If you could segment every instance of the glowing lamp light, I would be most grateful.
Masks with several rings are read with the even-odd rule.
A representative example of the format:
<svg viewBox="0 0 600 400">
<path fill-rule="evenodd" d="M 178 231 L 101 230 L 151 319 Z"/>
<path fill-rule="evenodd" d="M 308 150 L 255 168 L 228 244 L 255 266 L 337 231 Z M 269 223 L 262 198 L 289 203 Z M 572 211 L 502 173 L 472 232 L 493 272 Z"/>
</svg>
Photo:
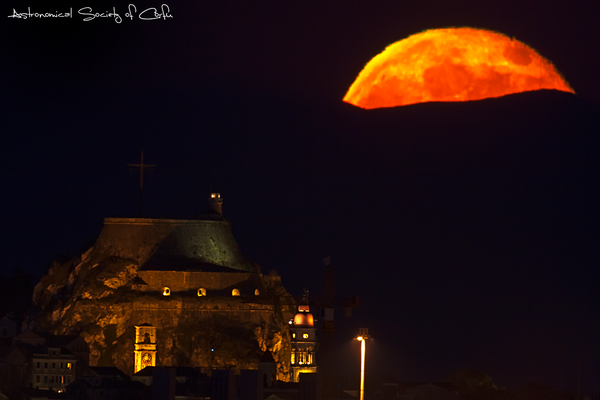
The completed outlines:
<svg viewBox="0 0 600 400">
<path fill-rule="evenodd" d="M 343 101 L 365 109 L 398 106 L 417 103 L 437 101 L 448 102 L 476 100 L 504 96 L 509 94 L 544 89 L 552 89 L 573 93 L 574 91 L 551 63 L 525 44 L 502 34 L 486 30 L 463 27 L 428 30 L 411 36 L 390 45 L 381 53 L 368 62 L 349 89 Z"/>
<path fill-rule="evenodd" d="M 303 336 L 304 339 L 308 339 L 309 335 L 306 333 L 304 333 Z"/>
<path fill-rule="evenodd" d="M 169 287 L 164 287 L 163 290 L 163 296 L 170 296 L 171 292 Z"/>
<path fill-rule="evenodd" d="M 366 340 L 370 338 L 368 334 L 368 328 L 359 328 L 359 334 L 356 339 L 361 342 L 361 369 L 360 392 L 360 400 L 364 400 L 364 379 L 365 361 L 365 357 L 366 345 L 365 347 Z"/>
</svg>

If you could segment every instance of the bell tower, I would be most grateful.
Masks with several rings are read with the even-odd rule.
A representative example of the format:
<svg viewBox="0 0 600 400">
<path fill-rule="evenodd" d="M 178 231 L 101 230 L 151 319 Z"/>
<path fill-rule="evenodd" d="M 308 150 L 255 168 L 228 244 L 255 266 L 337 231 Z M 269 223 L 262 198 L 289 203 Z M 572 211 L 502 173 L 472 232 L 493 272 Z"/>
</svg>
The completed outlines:
<svg viewBox="0 0 600 400">
<path fill-rule="evenodd" d="M 156 328 L 146 323 L 135 327 L 136 331 L 134 357 L 134 374 L 146 367 L 151 366 L 156 366 Z"/>
<path fill-rule="evenodd" d="M 290 321 L 291 345 L 291 382 L 299 382 L 299 373 L 317 373 L 316 352 L 317 343 L 316 334 L 316 330 L 314 318 L 310 311 L 308 303 L 308 291 L 305 289 L 304 297 L 293 320 Z"/>
</svg>

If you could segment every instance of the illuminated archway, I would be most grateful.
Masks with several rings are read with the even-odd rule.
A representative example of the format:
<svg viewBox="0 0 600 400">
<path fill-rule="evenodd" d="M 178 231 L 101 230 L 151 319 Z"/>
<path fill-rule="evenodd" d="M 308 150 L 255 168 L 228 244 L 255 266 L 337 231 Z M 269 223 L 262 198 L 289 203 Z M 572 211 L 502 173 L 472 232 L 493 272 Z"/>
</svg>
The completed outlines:
<svg viewBox="0 0 600 400">
<path fill-rule="evenodd" d="M 260 294 L 260 293 L 259 289 L 255 289 L 254 295 L 255 294 L 257 296 L 261 295 Z"/>
<path fill-rule="evenodd" d="M 168 287 L 164 287 L 163 290 L 163 296 L 170 296 L 171 292 L 170 288 Z"/>
<path fill-rule="evenodd" d="M 232 291 L 232 296 L 240 296 L 240 291 L 236 288 L 235 287 Z"/>
<path fill-rule="evenodd" d="M 198 297 L 206 296 L 207 292 L 206 293 L 206 289 L 202 288 L 199 288 L 197 292 Z"/>
</svg>

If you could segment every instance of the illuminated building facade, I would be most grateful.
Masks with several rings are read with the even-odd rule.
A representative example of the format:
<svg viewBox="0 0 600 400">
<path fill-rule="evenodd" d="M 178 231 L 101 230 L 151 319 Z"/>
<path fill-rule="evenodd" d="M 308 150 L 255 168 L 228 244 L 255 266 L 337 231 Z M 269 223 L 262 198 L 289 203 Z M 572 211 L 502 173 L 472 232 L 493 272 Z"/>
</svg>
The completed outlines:
<svg viewBox="0 0 600 400">
<path fill-rule="evenodd" d="M 221 215 L 223 199 L 219 193 L 210 195 L 210 209 L 185 219 L 143 218 L 105 218 L 103 229 L 93 247 L 81 255 L 75 269 L 71 262 L 55 266 L 39 286 L 35 302 L 41 309 L 37 322 L 42 329 L 79 330 L 89 341 L 91 352 L 89 364 L 96 366 L 101 364 L 101 359 L 113 360 L 115 367 L 132 374 L 147 366 L 178 366 L 180 362 L 209 371 L 234 365 L 240 369 L 256 368 L 257 359 L 248 358 L 244 349 L 266 344 L 277 361 L 276 379 L 289 381 L 289 344 L 278 347 L 278 338 L 289 333 L 289 321 L 297 311 L 293 300 L 282 285 L 280 276 L 274 271 L 263 275 L 259 265 L 245 259 L 232 233 L 231 224 Z M 62 302 L 52 300 L 52 293 L 59 293 Z M 53 320 L 52 315 L 61 315 L 60 321 Z M 222 346 L 226 342 L 236 343 L 236 346 Z M 83 298 L 70 294 L 85 293 Z M 182 361 L 182 353 L 191 361 Z M 158 336 L 173 339 L 157 340 Z"/>
<path fill-rule="evenodd" d="M 148 324 L 144 324 L 135 327 L 136 331 L 134 357 L 134 374 L 148 366 L 156 366 L 156 356 L 157 352 L 156 347 L 156 328 Z"/>
<path fill-rule="evenodd" d="M 290 377 L 292 382 L 299 382 L 299 373 L 317 373 L 317 364 L 315 355 L 317 342 L 316 335 L 316 331 L 314 318 L 310 311 L 307 300 L 307 294 L 305 293 L 304 299 L 292 321 L 290 321 L 291 325 L 290 329 L 291 339 L 291 358 Z"/>
</svg>

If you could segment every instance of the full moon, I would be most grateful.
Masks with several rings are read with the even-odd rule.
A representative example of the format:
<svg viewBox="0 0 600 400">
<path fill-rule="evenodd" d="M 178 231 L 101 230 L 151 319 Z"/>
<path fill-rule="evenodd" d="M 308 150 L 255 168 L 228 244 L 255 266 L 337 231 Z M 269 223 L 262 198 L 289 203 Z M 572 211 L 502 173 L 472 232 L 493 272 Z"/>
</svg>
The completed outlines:
<svg viewBox="0 0 600 400">
<path fill-rule="evenodd" d="M 381 53 L 368 62 L 348 91 L 343 100 L 356 106 L 367 109 L 398 106 L 431 101 L 464 101 L 498 97 L 514 93 L 544 89 L 553 89 L 575 93 L 551 63 L 525 44 L 502 34 L 485 30 L 464 27 L 428 30 L 414 35 L 390 45 Z"/>
</svg>

